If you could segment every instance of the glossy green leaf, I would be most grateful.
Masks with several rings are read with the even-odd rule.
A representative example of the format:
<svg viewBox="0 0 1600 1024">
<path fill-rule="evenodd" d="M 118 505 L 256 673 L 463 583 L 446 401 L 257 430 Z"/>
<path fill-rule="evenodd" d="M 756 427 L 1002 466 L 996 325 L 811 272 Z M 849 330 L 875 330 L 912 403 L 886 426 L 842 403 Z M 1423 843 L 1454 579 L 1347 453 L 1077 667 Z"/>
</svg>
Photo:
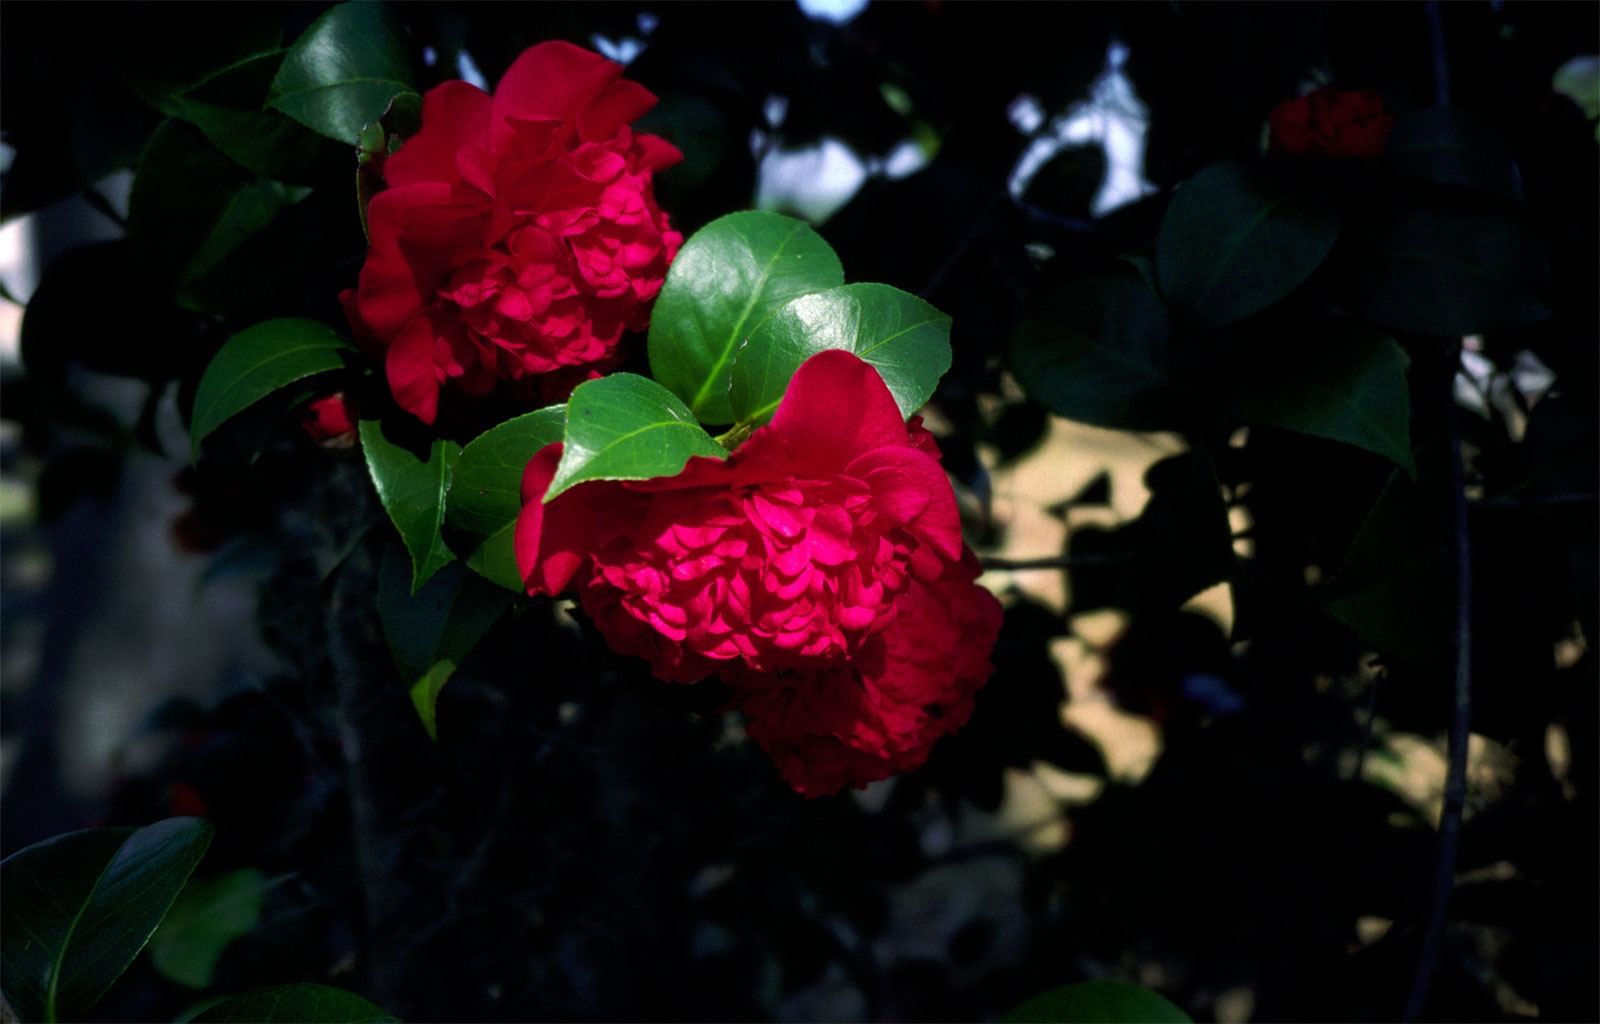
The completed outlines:
<svg viewBox="0 0 1600 1024">
<path fill-rule="evenodd" d="M 268 321 L 243 330 L 228 340 L 209 364 L 198 385 L 191 424 L 191 455 L 197 457 L 202 440 L 229 418 L 282 387 L 309 376 L 343 367 L 348 354 L 354 351 L 352 344 L 326 325 L 306 319 L 287 318 Z"/>
<path fill-rule="evenodd" d="M 398 1019 L 358 995 L 338 988 L 312 983 L 293 983 L 252 990 L 209 1005 L 186 1019 L 195 1024 L 377 1024 Z"/>
<path fill-rule="evenodd" d="M 735 418 L 728 399 L 732 368 L 739 348 L 766 316 L 796 297 L 840 285 L 845 280 L 839 260 L 827 243 L 802 221 L 771 213 L 750 211 L 731 214 L 712 222 L 688 239 L 673 262 L 653 310 L 647 343 L 653 377 L 684 402 L 702 423 L 729 424 Z"/>
<path fill-rule="evenodd" d="M 1161 223 L 1156 241 L 1156 272 L 1165 299 L 1206 324 L 1219 325 L 1240 320 L 1281 300 L 1309 278 L 1330 252 L 1341 228 L 1338 214 L 1289 193 L 1253 169 L 1225 162 L 1202 170 L 1177 188 Z"/>
<path fill-rule="evenodd" d="M 544 500 L 548 501 L 573 485 L 590 480 L 648 479 L 676 475 L 692 456 L 725 457 L 727 453 L 697 422 L 691 412 L 673 393 L 651 380 L 631 374 L 615 374 L 579 385 L 567 405 L 567 429 L 563 454 Z"/>
<path fill-rule="evenodd" d="M 253 929 L 259 917 L 267 885 L 266 879 L 259 870 L 244 868 L 213 879 L 191 878 L 150 940 L 152 962 L 157 971 L 170 980 L 197 990 L 210 985 L 219 959 L 229 943 Z"/>
<path fill-rule="evenodd" d="M 162 111 L 197 126 L 222 153 L 249 170 L 269 178 L 303 184 L 315 184 L 350 160 L 348 152 L 278 111 L 262 107 L 286 51 L 279 49 L 256 55 L 222 69 L 190 87 L 167 97 L 161 104 Z"/>
<path fill-rule="evenodd" d="M 1010 365 L 1018 381 L 1029 395 L 1057 414 L 1082 422 L 1109 428 L 1135 430 L 1177 429 L 1183 425 L 1192 400 L 1172 379 L 1169 367 L 1169 328 L 1165 308 L 1144 280 L 1131 276 L 1078 279 L 1050 291 L 1034 304 L 1018 325 L 1011 342 Z"/>
<path fill-rule="evenodd" d="M 451 526 L 484 537 L 466 560 L 468 567 L 492 580 L 520 593 L 525 590 L 513 554 L 512 542 L 521 504 L 520 489 L 523 472 L 532 455 L 545 445 L 562 440 L 566 415 L 565 405 L 530 412 L 496 426 L 466 445 L 456 462 L 447 503 L 447 521 Z"/>
<path fill-rule="evenodd" d="M 795 298 L 762 321 L 738 353 L 732 375 L 730 403 L 738 423 L 758 426 L 771 419 L 799 365 L 812 355 L 831 348 L 852 352 L 877 369 L 906 418 L 914 414 L 929 398 L 951 363 L 950 318 L 923 300 L 887 285 L 861 282 Z"/>
<path fill-rule="evenodd" d="M 1139 1024 L 1190 1024 L 1191 1020 L 1180 1008 L 1163 997 L 1138 985 L 1118 981 L 1098 980 L 1062 986 L 1033 997 L 1000 1016 L 1003 1024 Z"/>
<path fill-rule="evenodd" d="M 458 443 L 421 432 L 405 416 L 398 415 L 383 420 L 361 419 L 359 433 L 369 473 L 382 503 L 412 559 L 412 592 L 421 587 L 431 576 L 455 558 L 441 537 L 448 491 L 451 485 L 453 464 L 462 449 Z"/>
<path fill-rule="evenodd" d="M 1544 256 L 1530 226 L 1514 213 L 1414 206 L 1385 219 L 1359 265 L 1361 309 L 1375 321 L 1400 329 L 1439 335 L 1456 336 L 1521 326 L 1552 316 L 1542 299 L 1549 278 Z"/>
<path fill-rule="evenodd" d="M 92 829 L 56 837 L 21 850 L 0 864 L 0 988 L 21 1019 L 53 1021 L 84 1016 L 147 943 L 209 845 L 214 830 L 208 822 L 194 818 L 170 818 L 146 827 Z"/>
<path fill-rule="evenodd" d="M 464 569 L 460 563 L 443 568 L 413 595 L 406 563 L 396 548 L 389 550 L 380 564 L 377 604 L 380 621 L 397 666 L 430 736 L 436 737 L 436 703 L 440 691 L 461 662 L 511 603 L 513 594 Z"/>
<path fill-rule="evenodd" d="M 1428 107 L 1407 114 L 1397 119 L 1389 138 L 1384 159 L 1397 174 L 1430 183 L 1462 186 L 1515 203 L 1522 202 L 1520 174 L 1508 144 L 1498 133 L 1458 108 Z"/>
<path fill-rule="evenodd" d="M 1227 414 L 1248 422 L 1272 425 L 1357 446 L 1390 459 L 1408 472 L 1416 471 L 1411 451 L 1409 393 L 1406 376 L 1410 356 L 1391 338 L 1371 333 L 1350 331 L 1296 338 L 1295 343 L 1254 347 L 1250 377 L 1237 377 L 1221 403 Z"/>
<path fill-rule="evenodd" d="M 400 93 L 414 92 L 405 37 L 383 4 L 366 0 L 352 0 L 329 9 L 292 45 L 272 85 L 267 104 L 329 138 L 354 146 L 363 126 L 378 120 Z"/>
</svg>

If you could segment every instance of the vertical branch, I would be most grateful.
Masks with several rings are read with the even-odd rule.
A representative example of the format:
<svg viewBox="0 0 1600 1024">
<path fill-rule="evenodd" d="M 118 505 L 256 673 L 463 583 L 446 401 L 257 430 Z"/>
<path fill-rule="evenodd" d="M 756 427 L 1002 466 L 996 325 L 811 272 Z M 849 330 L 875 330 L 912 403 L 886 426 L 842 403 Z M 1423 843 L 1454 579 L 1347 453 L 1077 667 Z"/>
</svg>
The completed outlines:
<svg viewBox="0 0 1600 1024">
<path fill-rule="evenodd" d="M 1442 21 L 1441 6 L 1438 0 L 1428 0 L 1424 6 L 1433 58 L 1435 105 L 1439 107 L 1447 107 L 1450 103 L 1450 80 Z"/>
<path fill-rule="evenodd" d="M 1453 398 L 1454 377 L 1461 358 L 1459 339 L 1449 346 L 1444 378 L 1446 441 L 1453 520 L 1456 608 L 1453 653 L 1453 703 L 1448 739 L 1449 756 L 1439 831 L 1436 866 L 1430 910 L 1417 967 L 1402 1019 L 1407 1022 L 1417 1020 L 1424 1006 L 1444 942 L 1460 840 L 1465 799 L 1470 727 L 1472 645 L 1471 641 L 1472 571 L 1458 409 Z"/>
</svg>

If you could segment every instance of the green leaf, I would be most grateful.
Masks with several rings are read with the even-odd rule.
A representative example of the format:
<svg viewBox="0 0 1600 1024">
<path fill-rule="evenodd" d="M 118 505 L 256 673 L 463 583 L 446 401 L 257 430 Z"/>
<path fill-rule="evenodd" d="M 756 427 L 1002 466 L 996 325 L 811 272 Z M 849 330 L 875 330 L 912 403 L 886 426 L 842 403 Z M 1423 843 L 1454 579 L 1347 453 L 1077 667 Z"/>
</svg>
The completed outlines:
<svg viewBox="0 0 1600 1024">
<path fill-rule="evenodd" d="M 653 309 L 648 338 L 649 360 L 655 379 L 685 402 L 698 420 L 715 424 L 731 423 L 734 418 L 728 395 L 736 352 L 759 323 L 793 298 L 843 284 L 844 274 L 837 257 L 825 241 L 801 221 L 771 213 L 751 211 L 725 215 L 694 234 L 675 257 Z"/>
<path fill-rule="evenodd" d="M 1540 298 L 1547 286 L 1546 260 L 1530 227 L 1521 218 L 1509 213 L 1412 206 L 1383 219 L 1358 268 L 1361 308 L 1372 319 L 1391 327 L 1436 335 L 1462 335 L 1517 327 L 1552 316 Z"/>
<path fill-rule="evenodd" d="M 1306 281 L 1328 255 L 1341 228 L 1338 214 L 1290 194 L 1254 170 L 1224 162 L 1206 168 L 1178 187 L 1161 222 L 1156 243 L 1156 271 L 1161 290 L 1168 301 L 1212 326 L 1238 321 L 1275 303 Z"/>
<path fill-rule="evenodd" d="M 468 567 L 490 579 L 520 593 L 525 590 L 513 553 L 512 543 L 521 505 L 520 489 L 523 472 L 532 455 L 547 444 L 562 441 L 567 407 L 557 406 L 531 412 L 496 426 L 466 445 L 456 462 L 447 503 L 448 525 L 485 537 L 465 560 Z"/>
<path fill-rule="evenodd" d="M 455 662 L 445 659 L 438 662 L 410 687 L 410 694 L 413 704 L 430 739 L 437 741 L 437 700 L 443 688 L 452 676 L 456 668 Z"/>
<path fill-rule="evenodd" d="M 406 564 L 396 548 L 386 552 L 380 566 L 377 603 L 380 620 L 393 657 L 430 737 L 436 738 L 436 700 L 455 669 L 511 603 L 511 593 L 467 571 L 459 564 L 448 566 L 432 577 L 416 594 L 411 592 Z"/>
<path fill-rule="evenodd" d="M 924 405 L 951 364 L 950 318 L 921 299 L 885 284 L 863 283 L 842 286 L 793 299 L 762 322 L 739 351 L 733 369 L 730 402 L 738 422 L 756 427 L 770 420 L 798 367 L 810 356 L 830 348 L 852 352 L 877 369 L 905 417 L 909 417 Z"/>
<path fill-rule="evenodd" d="M 209 845 L 214 830 L 208 822 L 194 818 L 171 818 L 140 829 L 124 828 L 93 829 L 55 837 L 19 851 L 0 864 L 0 987 L 21 1019 L 50 1021 L 84 1016 L 145 946 Z"/>
<path fill-rule="evenodd" d="M 150 940 L 152 962 L 157 971 L 174 982 L 197 989 L 210 985 L 218 961 L 229 943 L 253 929 L 259 917 L 267 882 L 259 870 L 244 868 L 213 879 L 191 878 Z"/>
<path fill-rule="evenodd" d="M 286 51 L 279 49 L 249 57 L 162 101 L 162 111 L 197 126 L 222 153 L 251 171 L 272 179 L 314 185 L 348 161 L 350 154 L 280 112 L 262 107 Z"/>
<path fill-rule="evenodd" d="M 266 103 L 326 137 L 354 146 L 363 126 L 379 120 L 398 94 L 414 92 L 405 38 L 384 5 L 366 0 L 351 0 L 328 10 L 292 45 L 273 83 Z"/>
<path fill-rule="evenodd" d="M 354 351 L 353 345 L 330 328 L 315 321 L 288 317 L 257 324 L 231 337 L 208 365 L 198 385 L 191 424 L 191 456 L 197 457 L 203 439 L 229 418 L 282 387 L 311 375 L 344 367 L 346 354 Z"/>
<path fill-rule="evenodd" d="M 1453 569 L 1449 549 L 1448 518 L 1437 513 L 1447 500 L 1444 481 L 1425 459 L 1419 480 L 1395 470 L 1372 505 L 1338 571 L 1318 596 L 1324 612 L 1353 629 L 1364 643 L 1391 657 L 1417 663 L 1440 663 L 1449 655 L 1453 641 Z"/>
<path fill-rule="evenodd" d="M 1002 1024 L 1047 1024 L 1052 1021 L 1064 1024 L 1191 1024 L 1191 1019 L 1178 1007 L 1163 997 L 1141 986 L 1119 981 L 1099 980 L 1062 986 L 1033 997 L 1000 1016 Z"/>
<path fill-rule="evenodd" d="M 128 226 L 129 238 L 145 269 L 175 292 L 182 306 L 205 312 L 230 312 L 301 271 L 279 251 L 263 251 L 261 242 L 311 190 L 256 177 L 219 152 L 196 127 L 171 118 L 155 131 L 141 156 L 131 191 Z"/>
<path fill-rule="evenodd" d="M 1428 107 L 1409 113 L 1397 119 L 1387 144 L 1385 160 L 1397 174 L 1430 183 L 1464 186 L 1517 204 L 1523 202 L 1520 175 L 1508 145 L 1500 135 L 1458 108 Z"/>
<path fill-rule="evenodd" d="M 1169 328 L 1165 308 L 1148 285 L 1137 277 L 1127 276 L 1077 279 L 1050 291 L 1023 317 L 1011 340 L 1010 365 L 1018 381 L 1029 394 L 1052 411 L 1075 421 L 1116 429 L 1139 430 L 1178 429 L 1184 424 L 1191 399 L 1172 379 L 1169 367 Z"/>
<path fill-rule="evenodd" d="M 1221 403 L 1225 413 L 1248 422 L 1267 424 L 1353 445 L 1388 458 L 1409 473 L 1416 473 L 1410 442 L 1409 393 L 1406 380 L 1409 356 L 1391 337 L 1354 331 L 1341 334 L 1310 332 L 1289 343 L 1277 337 L 1271 345 L 1253 346 L 1248 378 L 1236 375 Z"/>
<path fill-rule="evenodd" d="M 563 454 L 544 500 L 548 501 L 579 482 L 601 479 L 618 480 L 645 479 L 677 475 L 692 456 L 725 457 L 728 452 L 710 437 L 674 394 L 652 380 L 630 374 L 615 374 L 578 385 L 567 405 L 567 429 Z"/>
<path fill-rule="evenodd" d="M 186 1019 L 194 1024 L 376 1024 L 398 1019 L 363 998 L 342 989 L 311 983 L 293 983 L 252 990 L 209 1005 Z"/>
<path fill-rule="evenodd" d="M 402 414 L 382 419 L 361 419 L 359 433 L 369 473 L 382 503 L 410 553 L 413 569 L 411 591 L 419 589 L 432 575 L 456 558 L 443 541 L 441 533 L 454 462 L 462 448 L 457 442 L 428 435 Z"/>
</svg>

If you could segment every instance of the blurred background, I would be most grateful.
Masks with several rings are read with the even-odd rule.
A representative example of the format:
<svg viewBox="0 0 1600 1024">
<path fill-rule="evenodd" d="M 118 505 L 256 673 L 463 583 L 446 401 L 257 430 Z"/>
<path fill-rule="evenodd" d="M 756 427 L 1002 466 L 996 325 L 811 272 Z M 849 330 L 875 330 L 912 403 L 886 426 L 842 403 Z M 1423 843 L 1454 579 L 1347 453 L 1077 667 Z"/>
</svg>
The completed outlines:
<svg viewBox="0 0 1600 1024">
<path fill-rule="evenodd" d="M 230 333 L 267 316 L 308 316 L 343 326 L 335 295 L 353 283 L 364 254 L 349 153 L 306 153 L 289 226 L 254 235 L 210 281 L 176 280 L 136 222 L 160 90 L 218 55 L 294 40 L 326 4 L 7 6 L 0 46 L 0 285 L 0 846 L 5 854 L 66 830 L 197 813 L 214 821 L 217 839 L 181 907 L 216 926 L 202 939 L 142 958 L 96 1010 L 100 1020 L 169 1019 L 208 994 L 297 979 L 352 987 L 404 1019 L 990 1020 L 1032 994 L 1071 981 L 1114 977 L 1156 989 L 1198 1020 L 1391 1020 L 1403 1013 L 1427 929 L 1446 778 L 1454 592 L 1440 430 L 1448 405 L 1425 376 L 1450 373 L 1463 429 L 1472 561 L 1472 717 L 1460 858 L 1425 1020 L 1597 1019 L 1596 619 L 1597 81 L 1600 11 L 1588 4 L 984 5 L 928 2 L 851 4 L 397 5 L 421 89 L 458 76 L 488 87 L 527 45 L 561 37 L 611 56 L 662 100 L 639 127 L 669 137 L 687 158 L 657 180 L 657 198 L 685 236 L 722 213 L 759 206 L 808 219 L 838 252 L 850 280 L 886 281 L 951 314 L 956 362 L 927 411 L 1006 622 L 971 723 L 916 773 L 814 802 L 793 795 L 711 689 L 659 684 L 555 603 L 530 602 L 499 622 L 440 697 L 437 743 L 418 724 L 373 614 L 390 552 L 359 456 L 313 445 L 288 407 L 268 409 L 191 465 L 186 423 L 198 374 Z M 1430 455 L 1402 505 L 1372 453 L 1279 429 L 1224 431 L 1206 478 L 1185 432 L 1116 430 L 1067 419 L 1029 396 L 1009 372 L 1010 339 L 1052 289 L 1149 245 L 1175 185 L 1217 159 L 1259 160 L 1267 111 L 1316 83 L 1380 90 L 1396 112 L 1436 104 L 1445 75 L 1450 105 L 1471 113 L 1513 157 L 1521 189 L 1515 214 L 1541 252 L 1544 319 L 1471 336 L 1460 367 L 1413 364 L 1413 435 Z M 1324 584 L 1358 561 L 1393 570 L 1371 588 L 1331 592 Z"/>
</svg>

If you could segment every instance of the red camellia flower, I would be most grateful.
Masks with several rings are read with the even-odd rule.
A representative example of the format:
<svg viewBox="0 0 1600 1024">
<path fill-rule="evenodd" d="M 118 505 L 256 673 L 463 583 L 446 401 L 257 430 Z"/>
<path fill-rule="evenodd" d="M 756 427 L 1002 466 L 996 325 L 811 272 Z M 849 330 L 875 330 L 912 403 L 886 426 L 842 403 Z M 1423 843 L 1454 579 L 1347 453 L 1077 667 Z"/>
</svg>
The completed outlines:
<svg viewBox="0 0 1600 1024">
<path fill-rule="evenodd" d="M 662 679 L 689 682 L 735 660 L 760 672 L 843 663 L 865 637 L 890 625 L 897 600 L 915 577 L 932 582 L 962 553 L 958 512 L 931 437 L 920 425 L 908 427 L 877 371 L 849 352 L 827 351 L 812 357 L 799 368 L 773 419 L 726 459 L 695 457 L 676 476 L 656 480 L 582 483 L 545 506 L 540 503 L 560 457 L 560 445 L 547 446 L 528 464 L 523 483 L 524 506 L 515 535 L 518 563 L 531 592 L 556 594 L 575 582 L 584 607 L 617 651 L 645 656 Z"/>
<path fill-rule="evenodd" d="M 479 397 L 499 387 L 528 402 L 560 400 L 579 382 L 616 365 L 621 333 L 647 326 L 650 306 L 682 241 L 654 201 L 653 174 L 678 162 L 683 154 L 660 138 L 632 132 L 629 125 L 656 103 L 653 94 L 622 76 L 622 66 L 565 42 L 547 42 L 527 50 L 510 66 L 492 97 L 464 81 L 445 82 L 424 96 L 421 129 L 384 163 L 385 190 L 374 196 L 367 210 L 371 245 L 356 289 L 341 296 L 358 337 L 385 350 L 388 380 L 399 404 L 427 423 L 435 422 L 442 387 Z"/>
<path fill-rule="evenodd" d="M 934 740 L 960 726 L 970 712 L 972 692 L 985 681 L 1000 610 L 993 597 L 974 584 L 978 568 L 962 545 L 956 502 L 932 437 L 915 421 L 908 426 L 877 371 L 849 352 L 827 351 L 809 358 L 797 371 L 774 417 L 725 460 L 695 457 L 674 477 L 642 481 L 592 481 L 577 485 L 547 504 L 542 502 L 560 457 L 560 444 L 544 447 L 528 465 L 514 544 L 519 568 L 532 594 L 577 590 L 582 606 L 615 650 L 647 659 L 658 678 L 686 683 L 719 674 L 756 718 L 749 729 L 797 789 L 813 796 L 918 766 Z"/>
<path fill-rule="evenodd" d="M 1380 94 L 1372 90 L 1352 91 L 1320 88 L 1299 98 L 1281 103 L 1269 114 L 1269 154 L 1284 157 L 1306 157 L 1345 158 L 1375 161 L 1383 154 L 1394 119 L 1385 109 Z"/>
<path fill-rule="evenodd" d="M 803 796 L 822 796 L 921 767 L 936 740 L 961 728 L 971 715 L 975 694 L 992 672 L 989 656 L 1002 620 L 997 599 L 974 582 L 980 570 L 969 551 L 962 559 L 933 584 L 914 582 L 898 603 L 896 618 L 885 631 L 871 636 L 849 666 L 808 672 L 785 672 L 770 680 L 753 674 L 740 677 L 735 689 L 746 694 L 742 707 L 751 717 L 748 734 L 772 757 L 784 779 Z"/>
</svg>

